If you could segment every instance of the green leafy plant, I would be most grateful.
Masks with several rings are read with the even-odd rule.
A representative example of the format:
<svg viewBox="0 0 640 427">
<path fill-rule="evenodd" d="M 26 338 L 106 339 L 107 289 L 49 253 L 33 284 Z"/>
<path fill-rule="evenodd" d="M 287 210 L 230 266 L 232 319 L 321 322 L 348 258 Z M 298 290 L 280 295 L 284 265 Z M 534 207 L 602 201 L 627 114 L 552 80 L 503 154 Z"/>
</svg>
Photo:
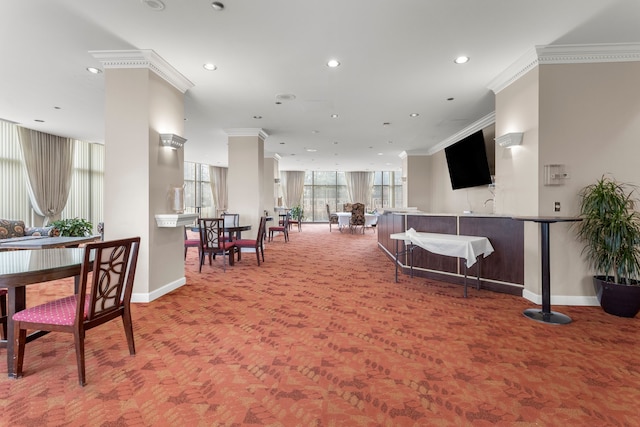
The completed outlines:
<svg viewBox="0 0 640 427">
<path fill-rule="evenodd" d="M 292 219 L 294 219 L 300 221 L 304 220 L 303 210 L 301 206 L 297 205 L 291 208 L 291 215 Z"/>
<path fill-rule="evenodd" d="M 597 274 L 613 278 L 615 283 L 624 284 L 638 284 L 638 278 L 640 271 L 640 216 L 634 207 L 638 201 L 634 194 L 636 189 L 633 185 L 617 182 L 615 179 L 603 176 L 597 182 L 582 189 L 579 194 L 580 198 L 580 215 L 583 221 L 576 223 L 578 230 L 578 236 L 584 244 L 583 253 L 590 265 L 596 270 Z"/>
<path fill-rule="evenodd" d="M 93 230 L 93 224 L 90 222 L 80 218 L 74 218 L 72 219 L 64 219 L 51 222 L 49 225 L 53 226 L 60 231 L 60 236 L 81 237 L 90 236 Z"/>
</svg>

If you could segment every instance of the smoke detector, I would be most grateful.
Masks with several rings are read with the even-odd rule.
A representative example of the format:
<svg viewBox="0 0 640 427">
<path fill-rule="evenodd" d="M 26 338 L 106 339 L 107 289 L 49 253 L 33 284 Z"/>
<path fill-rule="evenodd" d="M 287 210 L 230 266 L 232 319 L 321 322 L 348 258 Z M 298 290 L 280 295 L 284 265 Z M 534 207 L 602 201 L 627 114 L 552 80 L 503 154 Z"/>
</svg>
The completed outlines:
<svg viewBox="0 0 640 427">
<path fill-rule="evenodd" d="M 156 11 L 161 11 L 165 9 L 165 7 L 164 3 L 160 0 L 141 0 L 141 3 L 146 6 L 150 9 Z"/>
</svg>

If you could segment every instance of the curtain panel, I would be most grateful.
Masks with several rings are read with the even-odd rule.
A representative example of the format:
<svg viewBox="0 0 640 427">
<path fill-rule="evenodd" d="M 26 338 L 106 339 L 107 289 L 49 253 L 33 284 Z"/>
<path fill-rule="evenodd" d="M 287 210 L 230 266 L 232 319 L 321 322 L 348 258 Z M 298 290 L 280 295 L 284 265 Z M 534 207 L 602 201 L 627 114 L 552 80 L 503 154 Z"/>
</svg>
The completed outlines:
<svg viewBox="0 0 640 427">
<path fill-rule="evenodd" d="M 283 191 L 284 203 L 286 207 L 291 208 L 295 206 L 302 206 L 302 198 L 304 190 L 305 171 L 283 171 L 280 173 L 281 179 L 281 187 Z"/>
<path fill-rule="evenodd" d="M 214 203 L 216 207 L 216 216 L 220 217 L 222 213 L 228 209 L 228 199 L 227 176 L 228 168 L 224 167 L 209 166 L 209 170 L 210 182 Z"/>
<path fill-rule="evenodd" d="M 73 140 L 21 127 L 18 127 L 18 136 L 22 151 L 27 181 L 27 188 L 33 209 L 39 215 L 45 217 L 45 226 L 51 220 L 56 220 L 67 203 L 73 172 L 74 144 Z"/>
<path fill-rule="evenodd" d="M 374 172 L 345 172 L 345 177 L 347 186 L 347 190 L 351 203 L 362 203 L 366 206 L 371 207 L 372 205 L 371 199 L 372 197 L 374 181 Z"/>
</svg>

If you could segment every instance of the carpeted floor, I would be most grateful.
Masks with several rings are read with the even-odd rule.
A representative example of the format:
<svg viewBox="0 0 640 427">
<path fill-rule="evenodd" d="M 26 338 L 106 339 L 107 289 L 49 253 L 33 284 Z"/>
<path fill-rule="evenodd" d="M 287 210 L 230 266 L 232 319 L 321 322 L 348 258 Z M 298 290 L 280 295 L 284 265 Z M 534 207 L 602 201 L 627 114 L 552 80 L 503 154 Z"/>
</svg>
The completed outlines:
<svg viewBox="0 0 640 427">
<path fill-rule="evenodd" d="M 245 254 L 240 262 L 223 273 L 220 259 L 198 273 L 196 251 L 192 248 L 185 266 L 187 285 L 149 304 L 135 304 L 133 308 L 137 355 L 130 358 L 120 321 L 88 331 L 86 345 L 87 387 L 78 387 L 72 336 L 52 333 L 28 345 L 25 360 L 25 377 L 17 381 L 0 375 L 0 424 L 10 426 L 488 426 L 640 426 L 640 348 L 639 319 L 623 319 L 605 314 L 599 307 L 556 307 L 575 321 L 565 326 L 544 325 L 525 318 L 521 311 L 533 305 L 522 298 L 470 288 L 468 299 L 462 298 L 462 287 L 403 276 L 395 284 L 393 264 L 377 247 L 377 235 L 370 230 L 364 235 L 330 232 L 327 224 L 304 224 L 300 233 L 292 230 L 288 244 L 280 236 L 266 246 L 264 265 L 257 267 L 254 254 Z M 72 280 L 30 287 L 28 304 L 71 292 Z"/>
</svg>

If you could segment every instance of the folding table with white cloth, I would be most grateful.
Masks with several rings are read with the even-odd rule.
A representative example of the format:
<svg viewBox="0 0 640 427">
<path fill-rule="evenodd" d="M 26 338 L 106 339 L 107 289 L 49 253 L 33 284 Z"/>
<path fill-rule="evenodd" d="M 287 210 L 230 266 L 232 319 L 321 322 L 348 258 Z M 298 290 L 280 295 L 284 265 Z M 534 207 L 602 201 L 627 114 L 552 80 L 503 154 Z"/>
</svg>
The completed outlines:
<svg viewBox="0 0 640 427">
<path fill-rule="evenodd" d="M 390 238 L 396 240 L 396 282 L 397 280 L 397 273 L 399 249 L 398 244 L 400 240 L 403 240 L 407 249 L 406 250 L 410 255 L 410 263 L 411 275 L 413 278 L 413 250 L 415 246 L 420 247 L 430 252 L 441 255 L 463 258 L 465 259 L 464 284 L 464 297 L 467 298 L 467 268 L 473 266 L 477 261 L 490 255 L 494 250 L 488 238 L 479 236 L 472 236 L 432 233 L 418 232 L 411 228 L 403 233 L 397 233 L 391 234 Z M 477 289 L 479 289 L 480 283 L 480 268 L 478 268 L 477 283 Z"/>
</svg>

